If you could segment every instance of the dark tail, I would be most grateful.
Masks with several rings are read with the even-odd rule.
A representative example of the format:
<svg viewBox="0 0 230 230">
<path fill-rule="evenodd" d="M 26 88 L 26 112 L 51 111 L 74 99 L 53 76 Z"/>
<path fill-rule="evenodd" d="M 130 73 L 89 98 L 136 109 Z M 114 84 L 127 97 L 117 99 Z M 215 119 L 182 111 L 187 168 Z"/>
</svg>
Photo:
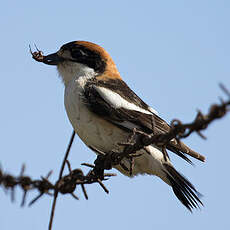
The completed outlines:
<svg viewBox="0 0 230 230">
<path fill-rule="evenodd" d="M 199 198 L 201 197 L 201 195 L 189 181 L 183 176 L 173 168 L 174 167 L 166 163 L 164 164 L 165 170 L 165 172 L 174 192 L 174 193 L 177 197 L 187 209 L 192 212 L 192 209 L 195 208 L 200 208 L 200 205 L 204 205 L 203 204 Z"/>
</svg>

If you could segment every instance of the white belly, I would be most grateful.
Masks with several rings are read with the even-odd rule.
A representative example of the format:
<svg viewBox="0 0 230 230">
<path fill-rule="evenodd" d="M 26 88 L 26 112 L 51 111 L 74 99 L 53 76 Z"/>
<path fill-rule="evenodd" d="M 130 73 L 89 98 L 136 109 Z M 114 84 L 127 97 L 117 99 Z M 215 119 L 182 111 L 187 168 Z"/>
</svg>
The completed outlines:
<svg viewBox="0 0 230 230">
<path fill-rule="evenodd" d="M 90 111 L 86 105 L 84 100 L 83 89 L 83 81 L 80 77 L 76 80 L 71 82 L 66 86 L 65 93 L 65 107 L 70 121 L 75 131 L 81 139 L 86 145 L 91 146 L 105 152 L 113 150 L 122 150 L 121 146 L 117 145 L 117 143 L 126 142 L 128 138 L 129 134 L 125 132 L 121 129 L 101 118 L 95 114 Z M 141 152 L 144 153 L 141 157 L 135 158 L 135 164 L 133 172 L 134 175 L 139 174 L 144 174 L 144 173 L 157 175 L 161 177 L 160 173 L 162 167 L 161 163 L 162 153 L 157 149 L 151 146 L 149 146 L 151 154 L 147 154 L 143 149 Z M 124 174 L 129 176 L 129 172 L 126 171 L 120 166 L 115 167 Z M 122 163 L 129 167 L 130 163 L 128 159 L 124 159 Z"/>
</svg>

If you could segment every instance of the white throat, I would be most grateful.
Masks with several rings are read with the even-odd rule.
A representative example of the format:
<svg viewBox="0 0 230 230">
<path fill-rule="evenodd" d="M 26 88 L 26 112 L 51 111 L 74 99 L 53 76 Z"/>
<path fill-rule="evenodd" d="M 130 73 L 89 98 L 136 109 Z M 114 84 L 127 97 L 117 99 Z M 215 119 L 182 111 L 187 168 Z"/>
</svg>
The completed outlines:
<svg viewBox="0 0 230 230">
<path fill-rule="evenodd" d="M 59 73 L 62 78 L 65 85 L 66 86 L 73 78 L 76 79 L 80 77 L 91 78 L 92 78 L 96 75 L 95 70 L 85 65 L 75 62 L 63 62 L 57 66 L 57 69 Z"/>
</svg>

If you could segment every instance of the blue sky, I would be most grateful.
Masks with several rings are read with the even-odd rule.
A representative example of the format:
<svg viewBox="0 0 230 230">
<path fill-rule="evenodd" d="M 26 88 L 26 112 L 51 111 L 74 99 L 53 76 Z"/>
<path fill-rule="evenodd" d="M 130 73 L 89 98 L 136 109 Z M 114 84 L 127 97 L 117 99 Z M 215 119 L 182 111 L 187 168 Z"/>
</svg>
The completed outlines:
<svg viewBox="0 0 230 230">
<path fill-rule="evenodd" d="M 65 112 L 63 100 L 64 89 L 55 67 L 37 63 L 32 59 L 28 49 L 29 44 L 35 43 L 45 54 L 56 51 L 62 44 L 75 40 L 88 40 L 102 45 L 111 55 L 116 63 L 123 78 L 135 92 L 154 108 L 169 122 L 175 117 L 189 123 L 194 118 L 198 109 L 207 112 L 209 105 L 214 102 L 218 102 L 220 96 L 225 97 L 217 85 L 220 81 L 230 88 L 230 44 L 230 32 L 229 28 L 230 12 L 230 2 L 226 0 L 179 1 L 124 1 L 118 0 L 113 2 L 109 1 L 2 1 L 0 18 L 1 34 L 0 102 L 1 106 L 0 133 L 0 163 L 7 172 L 18 174 L 23 163 L 27 166 L 26 172 L 35 179 L 51 170 L 55 171 L 51 178 L 53 182 L 57 178 L 60 166 L 72 129 Z M 117 177 L 106 183 L 110 191 L 109 195 L 105 194 L 97 184 L 88 186 L 89 201 L 84 200 L 83 195 L 77 190 L 81 200 L 77 202 L 69 196 L 63 196 L 58 200 L 53 229 L 111 229 L 169 229 L 225 229 L 229 228 L 229 207 L 230 199 L 229 168 L 230 156 L 228 147 L 230 114 L 223 119 L 215 122 L 203 133 L 209 138 L 205 141 L 194 134 L 185 142 L 208 158 L 206 163 L 195 162 L 195 167 L 189 165 L 171 154 L 175 167 L 190 179 L 200 192 L 204 195 L 203 200 L 205 206 L 191 214 L 180 204 L 169 187 L 155 177 L 139 176 L 133 179 L 127 178 L 119 173 Z M 20 190 L 16 189 L 16 203 L 11 203 L 10 198 L 0 188 L 0 230 L 17 229 L 47 229 L 52 201 L 48 195 L 31 207 L 19 208 L 22 194 Z M 73 168 L 78 168 L 82 162 L 93 162 L 96 156 L 76 137 L 70 159 Z M 27 199 L 30 200 L 36 196 L 37 192 L 31 192 Z"/>
</svg>

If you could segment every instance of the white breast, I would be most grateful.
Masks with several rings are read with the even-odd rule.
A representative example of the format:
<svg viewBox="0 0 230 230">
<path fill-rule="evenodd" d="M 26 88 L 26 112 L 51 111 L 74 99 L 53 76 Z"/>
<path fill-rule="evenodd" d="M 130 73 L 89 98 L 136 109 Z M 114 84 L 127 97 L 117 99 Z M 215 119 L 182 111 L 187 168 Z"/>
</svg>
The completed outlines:
<svg viewBox="0 0 230 230">
<path fill-rule="evenodd" d="M 116 143 L 125 139 L 127 135 L 120 129 L 93 113 L 89 110 L 84 99 L 83 88 L 86 80 L 82 77 L 80 77 L 74 80 L 73 80 L 66 86 L 65 91 L 65 107 L 70 121 L 76 132 L 85 144 L 88 145 L 93 146 L 99 149 L 103 149 L 109 151 L 113 149 L 117 149 L 118 147 Z"/>
</svg>

